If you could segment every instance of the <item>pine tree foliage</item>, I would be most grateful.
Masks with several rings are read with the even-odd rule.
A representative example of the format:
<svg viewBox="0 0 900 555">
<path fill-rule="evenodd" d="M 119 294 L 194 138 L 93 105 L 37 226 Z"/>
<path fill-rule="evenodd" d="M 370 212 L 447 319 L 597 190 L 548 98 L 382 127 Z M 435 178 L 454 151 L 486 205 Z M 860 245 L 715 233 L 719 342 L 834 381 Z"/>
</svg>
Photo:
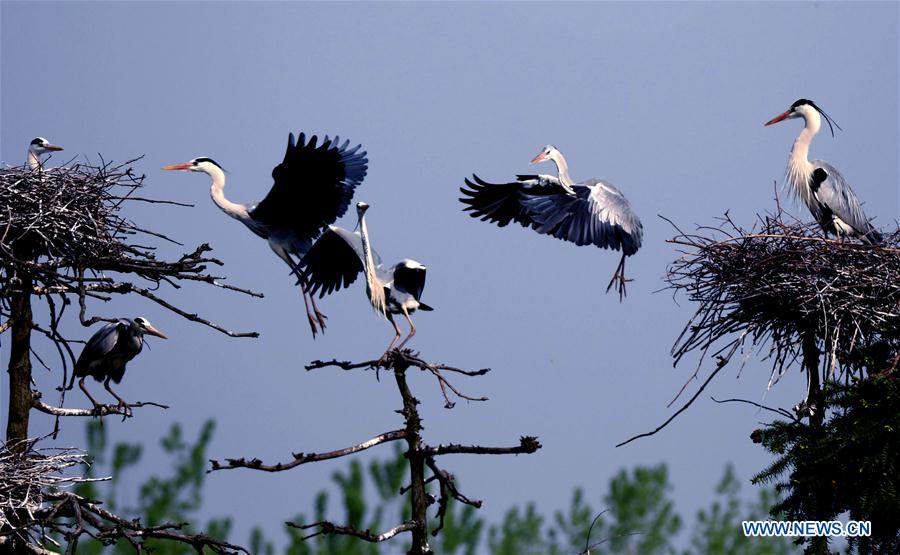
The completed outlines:
<svg viewBox="0 0 900 555">
<path fill-rule="evenodd" d="M 784 498 L 773 507 L 772 514 L 783 518 L 799 520 L 834 520 L 840 517 L 872 523 L 872 538 L 850 539 L 850 549 L 860 553 L 900 553 L 900 436 L 900 374 L 891 372 L 844 384 L 830 382 L 824 390 L 826 402 L 833 410 L 821 429 L 802 421 L 777 421 L 758 433 L 758 437 L 765 448 L 777 456 L 776 460 L 754 478 L 754 482 L 774 484 Z"/>
</svg>

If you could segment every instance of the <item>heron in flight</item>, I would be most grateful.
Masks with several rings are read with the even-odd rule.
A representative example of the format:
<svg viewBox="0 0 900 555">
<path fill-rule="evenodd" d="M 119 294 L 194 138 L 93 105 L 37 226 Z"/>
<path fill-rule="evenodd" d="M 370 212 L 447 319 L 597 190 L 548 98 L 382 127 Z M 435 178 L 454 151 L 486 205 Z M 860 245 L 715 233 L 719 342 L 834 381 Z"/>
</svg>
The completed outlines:
<svg viewBox="0 0 900 555">
<path fill-rule="evenodd" d="M 767 122 L 766 126 L 788 119 L 803 118 L 805 125 L 793 145 L 788 161 L 786 175 L 792 191 L 807 207 L 826 235 L 830 233 L 837 237 L 853 237 L 869 244 L 878 244 L 882 239 L 880 233 L 872 225 L 864 213 L 857 197 L 844 177 L 832 165 L 824 160 L 808 160 L 809 147 L 813 138 L 819 131 L 824 117 L 834 137 L 833 125 L 841 129 L 824 111 L 811 100 L 799 99 L 786 111 Z"/>
<path fill-rule="evenodd" d="M 27 166 L 32 170 L 42 170 L 42 161 L 41 157 L 45 154 L 56 151 L 62 151 L 63 147 L 52 144 L 44 138 L 40 137 L 35 137 L 29 144 L 27 152 Z"/>
<path fill-rule="evenodd" d="M 591 245 L 601 248 L 623 251 L 618 266 L 607 287 L 607 292 L 615 285 L 621 301 L 626 293 L 625 258 L 636 253 L 642 244 L 643 230 L 640 220 L 623 194 L 612 185 L 597 178 L 575 183 L 570 177 L 566 160 L 556 147 L 548 145 L 530 163 L 535 164 L 550 160 L 556 165 L 558 177 L 547 175 L 518 175 L 516 181 L 502 184 L 489 183 L 473 174 L 473 180 L 465 179 L 468 188 L 459 189 L 466 196 L 460 199 L 471 217 L 491 222 L 503 227 L 513 221 L 536 231 L 580 246 Z"/>
<path fill-rule="evenodd" d="M 371 246 L 365 215 L 370 205 L 360 201 L 357 205 L 358 233 L 331 225 L 314 244 L 301 261 L 304 270 L 303 277 L 309 285 L 310 295 L 318 292 L 320 297 L 349 286 L 356 280 L 360 272 L 364 272 L 366 279 L 366 292 L 371 305 L 376 312 L 386 317 L 394 327 L 395 335 L 384 354 L 389 353 L 402 334 L 393 316 L 402 314 L 408 322 L 410 330 L 407 336 L 396 348 L 401 349 L 416 333 L 416 328 L 409 315 L 417 310 L 432 311 L 431 307 L 420 301 L 426 280 L 426 267 L 415 260 L 405 259 L 387 269 Z"/>
<path fill-rule="evenodd" d="M 327 135 L 318 146 L 315 134 L 307 142 L 304 134 L 300 132 L 297 142 L 291 132 L 283 161 L 271 171 L 274 183 L 266 197 L 256 204 L 233 203 L 224 196 L 225 174 L 221 166 L 209 157 L 200 157 L 184 163 L 165 166 L 164 170 L 203 172 L 212 177 L 211 194 L 213 201 L 222 211 L 246 225 L 253 233 L 266 240 L 277 256 L 287 264 L 298 279 L 313 337 L 325 328 L 325 317 L 319 310 L 308 290 L 298 263 L 326 227 L 346 212 L 356 187 L 360 185 L 367 172 L 367 157 L 360 144 L 348 149 L 349 141 L 340 144 L 339 136 L 329 140 Z"/>
<path fill-rule="evenodd" d="M 103 381 L 105 389 L 117 399 L 119 405 L 128 415 L 128 404 L 110 388 L 110 381 L 119 384 L 124 375 L 127 363 L 140 353 L 143 347 L 145 334 L 167 339 L 165 334 L 151 325 L 146 318 L 138 317 L 134 319 L 120 319 L 116 322 L 108 323 L 101 328 L 90 338 L 76 362 L 73 374 L 66 389 L 69 390 L 73 388 L 75 377 L 79 378 L 79 386 L 95 407 L 100 406 L 85 387 L 86 376 L 91 376 L 98 381 Z"/>
</svg>

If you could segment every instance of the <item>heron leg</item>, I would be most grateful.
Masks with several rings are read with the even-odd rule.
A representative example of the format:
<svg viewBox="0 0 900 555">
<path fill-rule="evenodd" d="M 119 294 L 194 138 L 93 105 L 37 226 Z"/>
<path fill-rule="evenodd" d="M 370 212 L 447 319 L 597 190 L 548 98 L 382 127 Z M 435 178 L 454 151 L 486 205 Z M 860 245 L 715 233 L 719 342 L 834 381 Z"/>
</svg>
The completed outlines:
<svg viewBox="0 0 900 555">
<path fill-rule="evenodd" d="M 96 409 L 101 406 L 90 394 L 86 388 L 85 381 L 86 377 L 82 376 L 78 382 L 80 388 L 85 394 L 91 402 L 94 408 Z"/>
<path fill-rule="evenodd" d="M 317 309 L 315 317 L 310 309 L 310 300 L 315 308 L 315 303 L 312 299 L 311 295 L 308 294 L 305 281 L 296 262 L 291 257 L 289 253 L 281 247 L 270 242 L 270 246 L 275 253 L 290 267 L 291 273 L 297 277 L 305 307 L 306 313 L 313 337 L 313 339 L 320 330 L 318 326 L 319 324 L 324 331 L 325 325 L 323 320 L 324 316 L 320 318 L 320 314 Z"/>
<path fill-rule="evenodd" d="M 326 326 L 325 320 L 327 320 L 327 316 L 320 312 L 316 304 L 314 297 L 310 294 L 309 296 L 314 313 L 317 320 L 319 324 L 321 329 L 324 330 Z"/>
<path fill-rule="evenodd" d="M 126 401 L 123 399 L 111 389 L 110 382 L 111 378 L 107 377 L 104 382 L 104 386 L 107 391 L 115 397 L 118 401 L 118 407 L 121 407 L 123 410 L 123 418 L 132 416 L 132 413 Z"/>
<path fill-rule="evenodd" d="M 416 334 L 416 328 L 411 319 L 409 313 L 405 307 L 401 307 L 404 315 L 410 326 L 410 331 L 406 338 L 396 347 L 401 350 L 405 344 Z"/>
<path fill-rule="evenodd" d="M 390 312 L 386 312 L 386 315 L 389 321 L 393 326 L 395 331 L 395 336 L 390 343 L 387 349 L 382 357 L 382 359 L 386 358 L 387 354 L 393 349 L 394 345 L 401 336 L 402 332 Z"/>
<path fill-rule="evenodd" d="M 613 275 L 606 289 L 607 294 L 613 286 L 615 286 L 620 298 L 620 302 L 627 296 L 626 283 L 633 280 L 625 278 L 625 261 L 627 255 L 623 253 L 616 270 Z"/>
</svg>

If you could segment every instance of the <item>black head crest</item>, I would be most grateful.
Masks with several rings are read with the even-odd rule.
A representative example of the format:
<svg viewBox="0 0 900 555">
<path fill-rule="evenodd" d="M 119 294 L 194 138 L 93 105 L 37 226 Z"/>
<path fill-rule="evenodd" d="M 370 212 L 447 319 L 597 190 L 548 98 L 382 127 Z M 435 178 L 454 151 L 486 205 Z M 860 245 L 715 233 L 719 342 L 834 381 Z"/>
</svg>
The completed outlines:
<svg viewBox="0 0 900 555">
<path fill-rule="evenodd" d="M 805 104 L 810 106 L 822 115 L 828 124 L 833 137 L 835 136 L 834 127 L 836 127 L 842 131 L 842 129 L 827 113 L 811 100 L 805 99 L 799 99 L 791 105 L 791 110 L 793 111 L 800 106 Z"/>
<path fill-rule="evenodd" d="M 199 157 L 194 160 L 195 163 L 198 164 L 202 162 L 208 162 L 225 171 L 223 167 L 215 161 L 212 159 L 208 157 Z"/>
<path fill-rule="evenodd" d="M 45 141 L 44 139 L 40 137 L 35 137 L 30 143 L 31 145 L 35 145 L 37 146 L 42 145 Z"/>
</svg>

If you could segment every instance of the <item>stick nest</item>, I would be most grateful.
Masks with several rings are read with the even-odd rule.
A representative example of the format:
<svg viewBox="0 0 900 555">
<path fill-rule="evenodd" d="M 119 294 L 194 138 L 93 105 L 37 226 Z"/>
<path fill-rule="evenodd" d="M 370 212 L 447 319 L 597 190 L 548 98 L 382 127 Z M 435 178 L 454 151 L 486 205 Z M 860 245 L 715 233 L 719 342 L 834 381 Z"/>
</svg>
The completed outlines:
<svg viewBox="0 0 900 555">
<path fill-rule="evenodd" d="M 79 450 L 68 448 L 53 448 L 33 449 L 30 445 L 34 440 L 28 440 L 29 446 L 25 451 L 8 449 L 7 445 L 0 445 L 0 512 L 0 519 L 8 517 L 20 511 L 32 512 L 42 507 L 44 502 L 43 495 L 48 488 L 58 489 L 67 487 L 84 480 L 80 478 L 66 475 L 66 471 L 72 467 L 85 464 L 86 454 Z"/>
<path fill-rule="evenodd" d="M 137 193 L 144 185 L 145 176 L 136 174 L 130 166 L 140 158 L 118 164 L 102 161 L 98 164 L 80 163 L 46 170 L 23 167 L 0 168 L 0 308 L 3 316 L 9 316 L 9 295 L 18 291 L 47 296 L 55 294 L 77 296 L 81 307 L 82 324 L 88 325 L 107 318 L 85 319 L 84 301 L 87 297 L 107 301 L 110 294 L 137 293 L 182 316 L 232 335 L 253 336 L 257 334 L 231 332 L 171 305 L 153 293 L 164 283 L 177 288 L 180 281 L 197 281 L 259 297 L 258 293 L 221 283 L 222 278 L 207 273 L 208 265 L 222 266 L 222 262 L 209 256 L 210 247 L 206 243 L 174 260 L 162 260 L 155 255 L 156 247 L 144 244 L 161 239 L 177 245 L 184 246 L 161 233 L 142 228 L 121 213 L 125 204 L 134 202 L 184 206 L 190 205 L 141 197 Z M 143 283 L 113 278 L 108 272 L 141 278 Z"/>
<path fill-rule="evenodd" d="M 882 245 L 870 246 L 847 240 L 832 240 L 823 237 L 815 224 L 785 223 L 781 210 L 777 214 L 759 218 L 758 224 L 749 230 L 742 229 L 726 214 L 717 227 L 700 227 L 695 234 L 682 232 L 668 242 L 681 246 L 683 255 L 669 266 L 666 279 L 672 289 L 683 292 L 699 306 L 672 348 L 676 363 L 687 353 L 696 350 L 719 357 L 722 366 L 749 337 L 755 346 L 769 344 L 774 362 L 772 381 L 776 380 L 796 357 L 801 334 L 811 333 L 824 347 L 833 372 L 836 364 L 847 362 L 837 360 L 837 353 L 845 355 L 876 344 L 896 351 L 900 341 L 900 230 L 887 234 Z"/>
</svg>

